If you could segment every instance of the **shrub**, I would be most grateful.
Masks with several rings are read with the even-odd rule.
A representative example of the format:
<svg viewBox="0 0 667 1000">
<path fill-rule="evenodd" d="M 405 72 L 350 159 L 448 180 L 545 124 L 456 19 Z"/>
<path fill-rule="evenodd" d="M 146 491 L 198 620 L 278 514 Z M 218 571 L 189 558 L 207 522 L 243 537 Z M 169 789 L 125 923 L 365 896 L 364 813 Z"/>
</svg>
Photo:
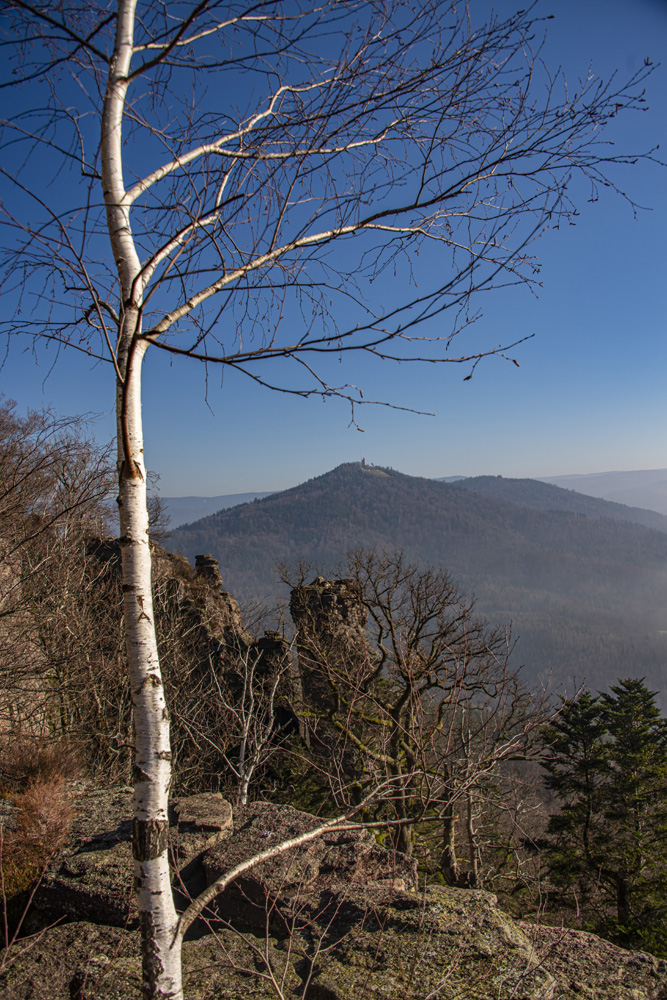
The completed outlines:
<svg viewBox="0 0 667 1000">
<path fill-rule="evenodd" d="M 83 771 L 77 751 L 65 741 L 40 741 L 33 738 L 13 738 L 0 743 L 0 797 L 12 797 L 29 789 L 36 782 L 53 782 L 57 784 L 59 779 L 71 779 L 81 776 Z"/>
<path fill-rule="evenodd" d="M 38 777 L 31 780 L 26 790 L 12 799 L 16 808 L 13 826 L 0 828 L 0 876 L 3 895 L 6 900 L 27 889 L 43 872 L 50 859 L 67 842 L 75 812 L 71 804 L 63 775 Z"/>
</svg>

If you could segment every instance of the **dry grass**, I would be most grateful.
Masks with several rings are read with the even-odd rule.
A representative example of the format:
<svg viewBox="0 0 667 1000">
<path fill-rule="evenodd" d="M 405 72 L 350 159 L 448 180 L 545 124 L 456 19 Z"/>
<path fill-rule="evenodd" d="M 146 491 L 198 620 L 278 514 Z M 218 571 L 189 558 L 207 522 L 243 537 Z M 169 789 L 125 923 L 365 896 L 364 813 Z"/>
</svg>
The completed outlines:
<svg viewBox="0 0 667 1000">
<path fill-rule="evenodd" d="M 13 800 L 16 810 L 12 827 L 0 828 L 0 879 L 2 892 L 5 898 L 9 899 L 26 889 L 41 875 L 49 861 L 67 841 L 75 812 L 71 804 L 63 775 L 33 778 L 23 793 L 13 796 Z"/>
</svg>

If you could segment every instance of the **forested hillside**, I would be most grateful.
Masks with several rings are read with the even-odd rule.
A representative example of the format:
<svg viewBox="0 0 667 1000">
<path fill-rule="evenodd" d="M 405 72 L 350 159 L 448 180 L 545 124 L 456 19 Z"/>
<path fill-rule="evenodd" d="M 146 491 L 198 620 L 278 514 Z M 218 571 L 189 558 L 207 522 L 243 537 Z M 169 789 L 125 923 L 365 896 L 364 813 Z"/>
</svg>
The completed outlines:
<svg viewBox="0 0 667 1000">
<path fill-rule="evenodd" d="M 496 622 L 512 622 L 520 639 L 517 655 L 532 674 L 603 686 L 619 675 L 647 676 L 652 686 L 662 689 L 667 622 L 664 599 L 667 559 L 667 536 L 634 523 L 561 511 L 535 509 L 495 497 L 486 497 L 461 486 L 406 476 L 392 470 L 364 469 L 356 464 L 347 464 L 299 486 L 255 502 L 224 511 L 174 531 L 169 546 L 189 557 L 209 551 L 219 560 L 226 588 L 242 599 L 275 598 L 281 591 L 275 564 L 304 559 L 329 572 L 348 550 L 363 546 L 404 550 L 408 558 L 447 567 L 478 600 L 478 610 Z"/>
<path fill-rule="evenodd" d="M 518 505 L 538 510 L 564 511 L 590 517 L 631 522 L 667 533 L 667 516 L 655 511 L 602 499 L 533 479 L 515 479 L 498 476 L 480 476 L 459 480 L 457 486 L 487 497 L 509 501 Z"/>
<path fill-rule="evenodd" d="M 667 514 L 667 469 L 649 469 L 641 470 L 623 471 L 543 477 L 542 481 L 570 490 L 575 490 L 590 496 L 597 497 L 624 505 L 633 505 Z"/>
</svg>

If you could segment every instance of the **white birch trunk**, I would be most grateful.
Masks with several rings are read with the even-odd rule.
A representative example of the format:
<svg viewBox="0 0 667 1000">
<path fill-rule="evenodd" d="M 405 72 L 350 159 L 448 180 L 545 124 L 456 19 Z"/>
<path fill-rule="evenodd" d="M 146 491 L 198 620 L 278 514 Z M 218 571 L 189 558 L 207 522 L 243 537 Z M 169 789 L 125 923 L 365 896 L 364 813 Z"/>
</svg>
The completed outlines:
<svg viewBox="0 0 667 1000">
<path fill-rule="evenodd" d="M 180 940 L 171 886 L 168 855 L 168 797 L 171 779 L 169 721 L 160 669 L 154 625 L 141 408 L 141 366 L 147 343 L 138 340 L 143 283 L 140 278 L 140 263 L 132 235 L 124 185 L 122 154 L 122 127 L 132 54 L 136 0 L 118 0 L 116 39 L 104 103 L 101 142 L 102 179 L 109 234 L 120 282 L 122 308 L 117 349 L 117 362 L 120 375 L 116 393 L 123 598 L 128 660 L 134 715 L 135 760 L 133 777 L 134 787 L 133 847 L 142 939 L 143 996 L 182 1000 Z"/>
</svg>

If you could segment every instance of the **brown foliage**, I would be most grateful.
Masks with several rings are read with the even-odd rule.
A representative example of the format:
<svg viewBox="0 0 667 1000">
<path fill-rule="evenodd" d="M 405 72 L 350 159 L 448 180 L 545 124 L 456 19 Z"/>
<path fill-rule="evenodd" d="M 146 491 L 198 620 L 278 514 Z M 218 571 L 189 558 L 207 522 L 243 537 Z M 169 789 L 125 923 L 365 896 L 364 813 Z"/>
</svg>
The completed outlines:
<svg viewBox="0 0 667 1000">
<path fill-rule="evenodd" d="M 0 828 L 0 872 L 4 899 L 10 898 L 29 887 L 33 881 L 41 875 L 49 861 L 67 841 L 75 813 L 68 796 L 65 780 L 62 776 L 33 778 L 24 792 L 14 797 L 13 801 L 16 808 L 14 828 Z"/>
</svg>

